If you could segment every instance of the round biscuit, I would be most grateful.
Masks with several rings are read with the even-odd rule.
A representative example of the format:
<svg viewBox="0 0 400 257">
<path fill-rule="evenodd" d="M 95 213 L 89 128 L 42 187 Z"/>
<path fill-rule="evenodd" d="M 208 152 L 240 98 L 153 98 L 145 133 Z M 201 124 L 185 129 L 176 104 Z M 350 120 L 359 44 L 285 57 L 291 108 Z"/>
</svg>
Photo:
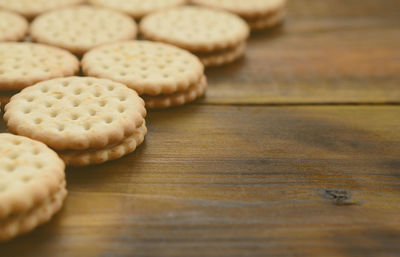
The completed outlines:
<svg viewBox="0 0 400 257">
<path fill-rule="evenodd" d="M 24 42 L 20 43 L 14 42 L 9 42 L 5 43 L 0 43 L 0 90 L 19 90 L 32 85 L 38 82 L 54 78 L 69 76 L 76 74 L 79 70 L 80 63 L 76 57 L 67 51 L 53 47 L 39 44 Z"/>
<path fill-rule="evenodd" d="M 211 53 L 206 55 L 202 55 L 198 56 L 200 60 L 206 67 L 215 66 L 221 66 L 226 64 L 231 63 L 240 58 L 245 54 L 246 47 L 246 43 L 243 43 L 227 51 L 220 52 L 215 54 Z"/>
<path fill-rule="evenodd" d="M 191 102 L 200 97 L 204 95 L 207 87 L 207 80 L 204 75 L 200 82 L 194 85 L 187 90 L 168 95 L 152 96 L 142 96 L 145 102 L 146 108 L 152 109 L 156 109 L 166 108 L 170 107 L 183 105 L 187 103 Z"/>
<path fill-rule="evenodd" d="M 60 186 L 58 191 L 54 193 L 49 197 L 42 203 L 25 212 L 18 215 L 14 215 L 1 221 L 0 226 L 0 242 L 7 241 L 15 237 L 29 232 L 40 225 L 50 220 L 52 216 L 60 210 L 67 195 L 67 191 L 65 188 L 65 180 Z"/>
<path fill-rule="evenodd" d="M 23 137 L 5 133 L 0 133 L 0 219 L 4 219 L 11 215 L 21 213 L 26 211 L 41 203 L 58 189 L 59 184 L 65 179 L 65 164 L 55 152 L 42 143 Z"/>
<path fill-rule="evenodd" d="M 192 0 L 192 3 L 202 6 L 224 10 L 234 13 L 244 18 L 264 17 L 270 14 L 281 10 L 285 7 L 287 0 Z"/>
<path fill-rule="evenodd" d="M 246 40 L 249 35 L 249 28 L 245 21 L 234 14 L 223 11 L 209 9 L 201 7 L 191 6 L 185 6 L 157 12 L 149 15 L 142 19 L 140 26 L 140 30 L 146 39 L 172 44 L 193 52 L 208 52 L 222 50 L 233 47 Z"/>
<path fill-rule="evenodd" d="M 168 8 L 184 5 L 188 0 L 145 0 L 147 1 L 139 0 L 112 0 L 114 1 L 107 0 L 89 0 L 90 5 L 91 4 L 108 8 L 123 12 L 127 14 L 136 19 L 139 19 L 153 12 Z"/>
<path fill-rule="evenodd" d="M 29 25 L 26 19 L 23 17 L 17 14 L 8 11 L 2 10 L 0 10 L 0 42 L 9 41 L 18 41 L 23 39 L 28 31 Z"/>
<path fill-rule="evenodd" d="M 117 159 L 122 157 L 128 154 L 133 152 L 144 140 L 144 138 L 147 133 L 147 129 L 144 122 L 141 127 L 136 130 L 130 137 L 124 138 L 121 142 L 114 145 L 107 146 L 101 149 L 94 149 L 79 151 L 69 151 L 59 152 L 59 156 L 63 159 L 66 164 L 72 166 L 84 166 L 98 164 Z"/>
<path fill-rule="evenodd" d="M 47 11 L 63 7 L 75 5 L 80 4 L 87 0 L 0 0 L 0 8 L 10 10 L 16 12 L 29 19 L 33 18 L 38 15 Z"/>
<path fill-rule="evenodd" d="M 115 143 L 132 134 L 143 123 L 146 112 L 143 101 L 134 90 L 130 89 L 124 85 L 110 80 L 87 77 L 69 77 L 58 79 L 50 80 L 36 84 L 23 90 L 12 97 L 10 101 L 5 107 L 4 119 L 10 131 L 17 134 L 26 136 L 43 142 L 54 149 L 61 150 L 69 149 L 78 150 L 84 150 L 90 148 L 102 148 L 109 144 Z"/>
<path fill-rule="evenodd" d="M 95 47 L 103 44 L 136 38 L 137 28 L 135 21 L 128 16 L 119 12 L 98 7 L 84 6 L 77 6 L 53 11 L 40 15 L 32 22 L 30 30 L 30 35 L 33 41 L 43 43 L 60 47 L 70 51 L 76 54 L 82 54 Z"/>
<path fill-rule="evenodd" d="M 156 95 L 164 93 L 169 94 L 178 91 L 186 90 L 190 86 L 198 82 L 203 75 L 204 70 L 203 66 L 197 57 L 185 50 L 166 44 L 147 41 L 127 41 L 107 45 L 99 47 L 85 54 L 82 60 L 82 69 L 85 75 L 110 79 L 124 84 L 141 94 Z"/>
</svg>

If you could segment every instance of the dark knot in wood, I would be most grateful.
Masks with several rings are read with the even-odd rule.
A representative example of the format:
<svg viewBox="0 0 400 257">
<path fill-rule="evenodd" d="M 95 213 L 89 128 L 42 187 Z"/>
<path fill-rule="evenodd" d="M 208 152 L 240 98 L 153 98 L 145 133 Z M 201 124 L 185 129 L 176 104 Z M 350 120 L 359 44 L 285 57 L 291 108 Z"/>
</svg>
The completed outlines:
<svg viewBox="0 0 400 257">
<path fill-rule="evenodd" d="M 350 190 L 342 189 L 323 189 L 323 198 L 330 200 L 333 204 L 341 206 L 344 205 L 353 205 L 358 203 L 353 202 L 352 199 L 352 194 Z"/>
</svg>

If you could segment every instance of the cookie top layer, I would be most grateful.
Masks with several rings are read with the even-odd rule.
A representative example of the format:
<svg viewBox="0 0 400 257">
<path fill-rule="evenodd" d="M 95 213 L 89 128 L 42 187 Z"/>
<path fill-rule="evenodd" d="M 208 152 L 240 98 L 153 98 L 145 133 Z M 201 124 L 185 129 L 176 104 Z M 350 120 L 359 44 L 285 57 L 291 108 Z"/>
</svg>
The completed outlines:
<svg viewBox="0 0 400 257">
<path fill-rule="evenodd" d="M 76 150 L 82 150 L 90 148 L 102 148 L 109 144 L 119 142 L 124 138 L 132 134 L 136 129 L 142 125 L 146 114 L 143 101 L 136 92 L 119 83 L 108 80 L 88 77 L 68 77 L 59 79 L 50 80 L 36 84 L 23 90 L 12 98 L 5 108 L 4 118 L 11 132 L 38 140 L 57 150 L 71 149 Z"/>
<path fill-rule="evenodd" d="M 286 0 L 192 0 L 193 3 L 204 6 L 214 8 L 221 9 L 232 12 L 242 17 L 247 18 L 252 18 L 258 16 L 264 16 L 270 13 L 274 13 L 274 12 L 278 11 L 284 7 L 286 3 Z"/>
<path fill-rule="evenodd" d="M 0 10 L 0 41 L 18 41 L 24 38 L 28 30 L 29 25 L 25 18 L 21 16 L 11 12 L 3 10 Z"/>
<path fill-rule="evenodd" d="M 41 15 L 35 19 L 31 25 L 30 34 L 32 39 L 37 42 L 44 43 L 60 47 L 68 50 L 76 54 L 82 54 L 91 49 L 102 44 L 135 38 L 137 33 L 137 27 L 135 22 L 130 17 L 119 12 L 98 7 L 82 6 L 78 6 L 52 11 Z"/>
<path fill-rule="evenodd" d="M 162 11 L 151 14 L 145 17 L 140 24 L 140 30 L 146 38 L 157 41 L 173 44 L 193 52 L 206 52 L 220 50 L 236 46 L 246 40 L 249 35 L 249 29 L 247 24 L 239 17 L 233 14 L 223 11 L 214 10 L 200 7 L 186 6 Z"/>
<path fill-rule="evenodd" d="M 157 95 L 163 93 L 168 94 L 186 89 L 200 80 L 203 75 L 204 68 L 197 57 L 185 50 L 167 44 L 145 41 L 126 41 L 99 47 L 87 53 L 83 58 L 82 63 L 83 71 L 86 75 L 90 76 L 106 78 L 123 83 L 135 90 L 140 94 Z"/>
<path fill-rule="evenodd" d="M 38 15 L 47 11 L 57 8 L 63 7 L 80 4 L 86 0 L 0 0 L 0 8 L 2 8 L 14 11 L 22 15 L 27 18 L 33 18 Z"/>
<path fill-rule="evenodd" d="M 55 152 L 42 143 L 29 139 L 29 138 L 3 133 L 0 136 L 0 220 L 10 215 L 26 211 L 39 204 L 51 195 L 58 190 L 59 185 L 64 181 L 65 177 L 64 171 L 65 167 L 64 163 Z"/>
<path fill-rule="evenodd" d="M 105 7 L 124 12 L 133 17 L 138 19 L 150 13 L 163 9 L 181 5 L 185 4 L 188 0 L 144 0 L 146 1 L 140 0 L 112 0 L 114 1 L 106 0 L 88 0 L 91 4 Z"/>
<path fill-rule="evenodd" d="M 48 79 L 73 75 L 79 71 L 79 60 L 72 54 L 64 50 L 54 47 L 31 43 L 0 43 L 0 90 L 19 90 L 38 82 Z"/>
</svg>

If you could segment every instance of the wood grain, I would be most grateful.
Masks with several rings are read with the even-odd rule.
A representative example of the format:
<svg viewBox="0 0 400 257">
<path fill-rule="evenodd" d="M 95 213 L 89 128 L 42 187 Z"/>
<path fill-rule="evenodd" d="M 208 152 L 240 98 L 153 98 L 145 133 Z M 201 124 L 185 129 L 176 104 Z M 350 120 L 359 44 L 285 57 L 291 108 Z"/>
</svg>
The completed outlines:
<svg viewBox="0 0 400 257">
<path fill-rule="evenodd" d="M 57 257 L 200 256 L 251 256 L 398 257 L 400 252 L 400 89 L 400 0 L 289 0 L 289 15 L 286 24 L 269 32 L 252 34 L 246 58 L 227 66 L 206 70 L 210 84 L 207 97 L 191 105 L 160 111 L 151 111 L 147 120 L 149 133 L 144 144 L 132 154 L 120 160 L 89 168 L 67 169 L 69 195 L 61 212 L 50 222 L 30 234 L 0 245 L 0 257 Z M 0 131 L 5 131 L 5 126 L 0 120 Z"/>
<path fill-rule="evenodd" d="M 400 14 L 400 2 L 394 0 L 372 1 L 374 0 L 361 1 L 351 0 L 347 1 L 321 0 L 291 0 L 289 4 L 289 15 L 285 25 L 270 32 L 255 34 L 250 39 L 246 57 L 236 63 L 220 68 L 209 69 L 207 73 L 210 85 L 205 103 L 214 104 L 285 104 L 368 103 L 400 103 L 400 43 Z"/>
<path fill-rule="evenodd" d="M 64 209 L 53 221 L 29 235 L 17 239 L 0 247 L 1 256 L 385 256 L 396 256 L 400 249 L 400 215 L 399 195 L 400 181 L 400 133 L 399 106 L 360 106 L 248 107 L 191 105 L 183 108 L 151 112 L 148 119 L 149 134 L 144 145 L 128 157 L 107 164 L 84 169 L 67 169 L 69 193 Z"/>
</svg>

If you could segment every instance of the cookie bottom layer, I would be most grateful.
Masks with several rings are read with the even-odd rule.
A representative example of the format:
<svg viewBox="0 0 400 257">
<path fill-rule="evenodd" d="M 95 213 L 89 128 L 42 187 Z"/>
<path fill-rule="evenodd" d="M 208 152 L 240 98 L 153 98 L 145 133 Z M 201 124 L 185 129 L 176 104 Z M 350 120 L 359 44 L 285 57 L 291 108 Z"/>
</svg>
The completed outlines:
<svg viewBox="0 0 400 257">
<path fill-rule="evenodd" d="M 285 10 L 281 10 L 269 15 L 264 17 L 260 17 L 255 19 L 250 19 L 246 20 L 251 30 L 260 30 L 274 27 L 280 24 L 285 20 L 286 14 Z"/>
<path fill-rule="evenodd" d="M 224 51 L 213 52 L 204 54 L 197 54 L 195 53 L 200 60 L 203 64 L 203 65 L 207 67 L 214 66 L 221 66 L 226 64 L 231 63 L 243 56 L 245 54 L 246 46 L 246 42 L 242 42 L 237 46 Z"/>
<path fill-rule="evenodd" d="M 0 220 L 0 242 L 9 240 L 15 237 L 29 232 L 40 225 L 50 220 L 54 214 L 58 212 L 61 208 L 64 200 L 67 195 L 66 184 L 65 180 L 60 185 L 60 189 L 38 206 L 28 211 L 20 214 L 16 214 L 9 217 L 3 220 Z"/>
<path fill-rule="evenodd" d="M 143 100 L 144 98 L 146 108 L 152 109 L 157 108 L 166 108 L 174 106 L 178 106 L 183 105 L 189 102 L 191 102 L 200 97 L 205 93 L 207 86 L 207 80 L 205 76 L 203 76 L 200 81 L 200 82 L 190 87 L 187 90 L 170 94 L 165 94 L 157 96 L 142 96 Z"/>
<path fill-rule="evenodd" d="M 107 146 L 105 148 L 97 149 L 93 149 L 78 151 L 73 150 L 58 152 L 59 155 L 67 165 L 72 166 L 86 166 L 90 165 L 99 164 L 120 158 L 128 154 L 133 152 L 144 140 L 144 138 L 147 133 L 147 129 L 145 123 L 139 128 L 130 136 L 124 139 L 119 143 Z"/>
</svg>

